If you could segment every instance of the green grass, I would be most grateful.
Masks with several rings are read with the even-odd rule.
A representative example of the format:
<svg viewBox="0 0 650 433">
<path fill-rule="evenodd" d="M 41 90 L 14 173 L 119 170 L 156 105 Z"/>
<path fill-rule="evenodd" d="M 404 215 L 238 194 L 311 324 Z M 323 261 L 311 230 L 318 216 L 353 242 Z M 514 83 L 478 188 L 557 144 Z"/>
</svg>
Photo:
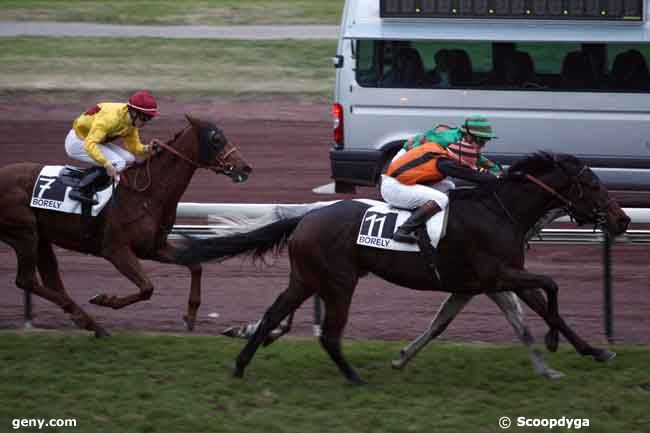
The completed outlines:
<svg viewBox="0 0 650 433">
<path fill-rule="evenodd" d="M 89 91 L 107 89 L 118 91 L 144 88 L 165 94 L 184 93 L 206 95 L 249 95 L 258 96 L 281 94 L 331 96 L 335 71 L 328 59 L 335 54 L 336 41 L 231 41 L 209 40 L 178 40 L 139 38 L 68 38 L 18 37 L 14 38 L 0 38 L 0 91 L 29 90 Z"/>
<path fill-rule="evenodd" d="M 518 346 L 433 344 L 402 372 L 391 370 L 389 361 L 400 349 L 401 343 L 346 341 L 343 349 L 369 386 L 349 386 L 314 339 L 285 339 L 259 352 L 242 380 L 230 378 L 232 361 L 244 343 L 220 337 L 149 336 L 123 333 L 103 342 L 81 333 L 23 334 L 2 333 L 0 343 L 0 431 L 11 431 L 12 418 L 76 418 L 77 429 L 49 428 L 47 432 L 196 432 L 301 432 L 407 432 L 466 433 L 500 432 L 497 421 L 501 416 L 520 417 L 589 418 L 590 426 L 584 431 L 608 433 L 648 433 L 650 426 L 649 348 L 619 348 L 619 356 L 611 364 L 601 365 L 566 350 L 546 357 L 550 364 L 568 375 L 560 381 L 550 381 L 534 376 L 524 349 Z M 546 429 L 512 427 L 509 432 L 550 431 Z"/>
<path fill-rule="evenodd" d="M 0 20 L 78 21 L 123 24 L 163 24 L 167 25 L 186 24 L 217 25 L 273 24 L 324 24 L 335 25 L 339 24 L 344 0 L 338 0 L 168 0 L 114 0 L 110 1 L 96 0 L 1 0 Z"/>
</svg>

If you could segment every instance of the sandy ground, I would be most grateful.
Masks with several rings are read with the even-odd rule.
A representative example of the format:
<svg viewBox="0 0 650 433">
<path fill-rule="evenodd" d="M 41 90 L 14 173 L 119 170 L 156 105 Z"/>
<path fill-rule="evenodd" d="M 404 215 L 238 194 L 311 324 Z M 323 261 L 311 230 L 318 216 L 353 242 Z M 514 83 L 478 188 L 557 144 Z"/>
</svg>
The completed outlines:
<svg viewBox="0 0 650 433">
<path fill-rule="evenodd" d="M 181 201 L 251 203 L 297 203 L 344 197 L 315 195 L 312 188 L 329 182 L 330 117 L 328 105 L 286 99 L 259 101 L 226 101 L 215 99 L 183 102 L 162 98 L 163 116 L 142 132 L 144 140 L 154 136 L 167 139 L 184 125 L 183 113 L 192 111 L 216 120 L 252 163 L 255 171 L 248 182 L 238 185 L 208 172 L 198 172 Z M 185 310 L 189 288 L 189 273 L 182 268 L 149 262 L 144 263 L 157 288 L 151 300 L 116 311 L 90 305 L 86 301 L 99 292 L 126 294 L 137 290 L 109 264 L 101 259 L 57 249 L 64 280 L 71 295 L 110 330 L 184 331 L 181 317 Z M 225 263 L 205 265 L 202 301 L 196 332 L 214 335 L 224 328 L 259 317 L 288 282 L 288 262 L 284 256 L 265 267 L 236 259 Z M 24 161 L 51 163 L 72 163 L 65 155 L 63 141 L 73 118 L 88 105 L 107 97 L 99 94 L 73 104 L 21 94 L 0 95 L 0 165 Z M 601 249 L 595 246 L 550 246 L 534 245 L 528 256 L 528 269 L 552 275 L 560 285 L 560 308 L 567 321 L 583 337 L 594 343 L 604 341 Z M 404 339 L 413 338 L 426 327 L 445 294 L 421 293 L 394 286 L 371 276 L 362 281 L 356 291 L 346 335 L 353 338 Z M 630 343 L 648 343 L 650 339 L 650 301 L 647 295 L 650 253 L 646 246 L 615 245 L 614 250 L 614 300 L 616 341 Z M 514 334 L 496 306 L 482 296 L 472 301 L 444 335 L 445 340 L 516 341 Z M 0 252 L 0 329 L 21 327 L 23 295 L 15 286 L 15 256 L 8 246 L 1 244 Z M 35 326 L 64 329 L 74 327 L 63 312 L 46 301 L 35 299 Z M 311 332 L 312 304 L 309 300 L 297 314 L 294 333 L 304 336 Z M 542 336 L 547 328 L 529 310 L 527 315 L 536 336 Z M 649 202 L 642 194 L 618 194 L 619 198 L 638 205 Z M 375 197 L 374 189 L 364 188 L 359 195 Z"/>
</svg>

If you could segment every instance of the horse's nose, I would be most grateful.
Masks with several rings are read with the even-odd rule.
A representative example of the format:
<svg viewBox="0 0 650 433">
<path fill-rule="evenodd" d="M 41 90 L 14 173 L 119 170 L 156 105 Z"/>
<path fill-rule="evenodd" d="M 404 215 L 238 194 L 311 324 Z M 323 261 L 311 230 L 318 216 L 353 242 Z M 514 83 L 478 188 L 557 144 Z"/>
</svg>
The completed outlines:
<svg viewBox="0 0 650 433">
<path fill-rule="evenodd" d="M 237 170 L 235 174 L 234 172 L 232 178 L 235 183 L 239 183 L 244 182 L 248 179 L 249 176 L 252 171 L 252 167 L 248 165 L 246 165 Z"/>
<path fill-rule="evenodd" d="M 628 228 L 631 221 L 631 219 L 626 215 L 622 215 L 618 220 L 619 227 L 621 227 L 621 233 L 625 232 Z"/>
</svg>

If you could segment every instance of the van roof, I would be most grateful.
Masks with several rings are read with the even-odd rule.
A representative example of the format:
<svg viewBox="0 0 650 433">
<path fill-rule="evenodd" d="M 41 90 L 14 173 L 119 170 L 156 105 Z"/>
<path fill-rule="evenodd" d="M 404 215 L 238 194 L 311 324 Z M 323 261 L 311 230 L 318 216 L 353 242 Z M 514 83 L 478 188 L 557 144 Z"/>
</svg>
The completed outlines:
<svg viewBox="0 0 650 433">
<path fill-rule="evenodd" d="M 382 19 L 379 15 L 379 0 L 348 0 L 350 9 L 346 15 L 346 21 L 342 30 L 343 38 L 348 39 L 418 40 L 488 41 L 554 42 L 634 42 L 650 42 L 650 27 L 646 20 L 637 23 L 605 21 L 567 21 L 555 22 L 538 20 L 474 19 L 453 18 L 449 19 L 396 18 Z M 646 0 L 646 12 L 650 10 Z"/>
</svg>

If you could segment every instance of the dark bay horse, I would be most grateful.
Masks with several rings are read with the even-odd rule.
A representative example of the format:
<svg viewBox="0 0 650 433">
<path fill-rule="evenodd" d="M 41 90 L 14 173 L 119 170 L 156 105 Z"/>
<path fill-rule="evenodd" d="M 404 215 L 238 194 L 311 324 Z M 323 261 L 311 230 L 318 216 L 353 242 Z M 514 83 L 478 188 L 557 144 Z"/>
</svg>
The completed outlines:
<svg viewBox="0 0 650 433">
<path fill-rule="evenodd" d="M 357 235 L 367 204 L 349 200 L 309 212 L 305 216 L 282 220 L 252 232 L 229 237 L 192 241 L 180 255 L 179 260 L 185 263 L 194 263 L 248 253 L 259 256 L 288 244 L 291 269 L 289 285 L 267 310 L 255 332 L 237 358 L 234 375 L 240 378 L 259 346 L 268 339 L 269 333 L 308 298 L 316 293 L 324 302 L 326 310 L 320 342 L 346 378 L 354 383 L 363 383 L 342 354 L 340 341 L 347 321 L 351 299 L 359 278 L 372 273 L 392 283 L 417 290 L 436 290 L 467 295 L 513 291 L 547 322 L 552 332 L 561 332 L 582 355 L 591 355 L 597 360 L 607 360 L 614 354 L 590 346 L 571 330 L 559 314 L 557 301 L 558 287 L 551 276 L 529 273 L 524 266 L 524 247 L 526 234 L 537 221 L 551 209 L 563 207 L 578 224 L 593 223 L 618 236 L 626 230 L 630 220 L 609 194 L 596 175 L 578 159 L 569 155 L 540 152 L 515 163 L 506 176 L 492 185 L 456 192 L 451 197 L 447 230 L 438 247 L 437 265 L 441 280 L 436 279 L 423 255 L 370 248 L 356 244 Z M 546 293 L 546 301 L 539 289 Z"/>
<path fill-rule="evenodd" d="M 98 337 L 107 336 L 108 332 L 71 299 L 63 285 L 52 245 L 105 258 L 121 273 L 134 283 L 139 289 L 138 293 L 121 297 L 102 294 L 90 300 L 95 304 L 116 309 L 150 298 L 155 288 L 141 267 L 139 258 L 172 264 L 176 249 L 168 243 L 167 237 L 175 221 L 177 205 L 197 168 L 205 168 L 226 175 L 236 182 L 245 181 L 252 170 L 220 128 L 210 122 L 187 115 L 189 124 L 164 146 L 162 151 L 138 166 L 133 166 L 122 173 L 122 178 L 111 201 L 93 221 L 93 235 L 91 239 L 83 239 L 81 216 L 30 207 L 31 194 L 42 165 L 33 163 L 19 163 L 0 168 L 0 240 L 10 245 L 17 255 L 16 285 L 23 290 L 28 290 L 60 306 L 81 329 L 93 330 Z M 188 329 L 193 329 L 200 300 L 200 281 L 202 269 L 197 263 L 187 266 L 191 273 L 191 286 L 187 314 L 184 318 Z M 40 274 L 42 284 L 37 277 L 36 271 Z"/>
</svg>

